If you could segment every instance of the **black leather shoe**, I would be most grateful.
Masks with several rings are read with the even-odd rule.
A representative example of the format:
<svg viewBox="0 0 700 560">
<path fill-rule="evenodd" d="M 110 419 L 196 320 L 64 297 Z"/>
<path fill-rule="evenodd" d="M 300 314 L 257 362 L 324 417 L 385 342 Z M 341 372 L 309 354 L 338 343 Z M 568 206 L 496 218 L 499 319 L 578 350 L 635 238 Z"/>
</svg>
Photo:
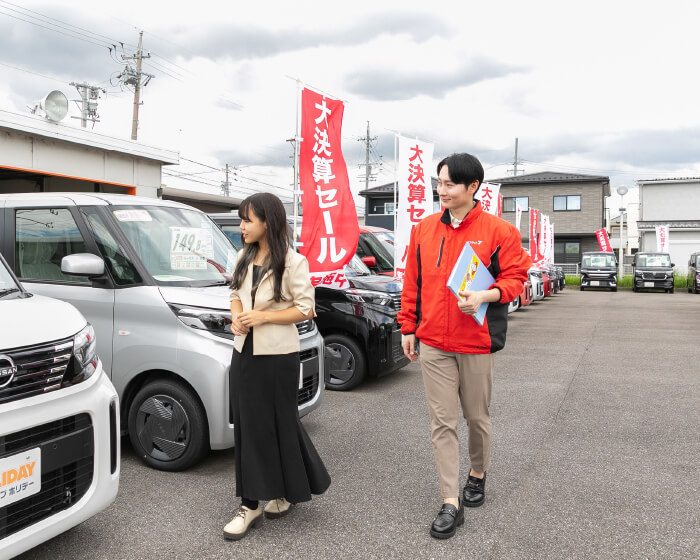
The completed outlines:
<svg viewBox="0 0 700 560">
<path fill-rule="evenodd" d="M 444 503 L 433 522 L 430 531 L 432 537 L 440 539 L 446 539 L 452 537 L 456 531 L 456 527 L 461 526 L 464 522 L 464 510 L 461 502 L 459 509 L 453 505 Z"/>
<path fill-rule="evenodd" d="M 486 473 L 484 473 L 484 477 L 481 479 L 474 477 L 470 475 L 463 490 L 463 504 L 468 507 L 477 507 L 483 504 L 485 500 L 485 491 Z"/>
</svg>

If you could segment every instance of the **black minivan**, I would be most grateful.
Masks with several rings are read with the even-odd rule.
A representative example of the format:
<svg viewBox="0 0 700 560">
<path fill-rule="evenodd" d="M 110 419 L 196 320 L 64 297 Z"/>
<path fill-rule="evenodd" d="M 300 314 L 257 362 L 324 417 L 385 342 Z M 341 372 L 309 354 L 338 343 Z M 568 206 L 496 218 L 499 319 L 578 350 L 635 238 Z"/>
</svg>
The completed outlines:
<svg viewBox="0 0 700 560">
<path fill-rule="evenodd" d="M 584 252 L 582 255 L 580 274 L 580 291 L 590 287 L 601 288 L 607 288 L 613 291 L 617 291 L 617 261 L 613 252 Z"/>
<path fill-rule="evenodd" d="M 669 253 L 654 252 L 639 252 L 635 254 L 632 266 L 633 268 L 633 291 L 637 292 L 643 289 L 664 289 L 665 293 L 674 293 L 674 263 L 671 262 L 671 258 Z"/>
<path fill-rule="evenodd" d="M 319 330 L 324 339 L 325 351 L 325 376 L 326 388 L 333 390 L 349 390 L 361 383 L 366 376 L 384 376 L 410 363 L 402 351 L 400 329 L 396 317 L 400 307 L 402 283 L 389 276 L 373 274 L 356 253 L 344 271 L 349 287 L 341 289 L 320 285 L 315 288 L 317 316 L 315 320 Z M 209 215 L 237 249 L 242 248 L 243 242 L 240 233 L 240 218 L 234 213 L 214 213 Z"/>
</svg>

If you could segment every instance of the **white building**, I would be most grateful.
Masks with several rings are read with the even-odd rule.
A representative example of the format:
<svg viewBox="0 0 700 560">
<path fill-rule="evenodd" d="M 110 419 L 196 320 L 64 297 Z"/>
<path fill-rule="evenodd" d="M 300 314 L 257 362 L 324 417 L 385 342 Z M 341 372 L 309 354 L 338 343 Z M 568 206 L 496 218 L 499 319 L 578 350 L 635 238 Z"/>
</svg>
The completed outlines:
<svg viewBox="0 0 700 560">
<path fill-rule="evenodd" d="M 0 193 L 73 191 L 123 193 L 156 198 L 162 183 L 161 174 L 162 165 L 179 163 L 179 154 L 174 151 L 147 146 L 134 141 L 115 138 L 96 133 L 90 130 L 69 126 L 60 122 L 52 122 L 35 115 L 23 115 L 0 110 Z"/>
<path fill-rule="evenodd" d="M 689 254 L 700 249 L 700 177 L 691 178 L 642 180 L 637 182 L 639 189 L 640 213 L 637 225 L 639 232 L 639 251 L 653 251 L 657 250 L 655 225 L 669 225 L 669 250 L 672 261 L 679 271 L 686 271 Z"/>
<path fill-rule="evenodd" d="M 625 255 L 631 255 L 637 252 L 639 248 L 639 234 L 637 224 L 639 217 L 640 204 L 636 202 L 625 204 L 626 209 L 624 216 L 622 236 L 623 246 L 623 251 Z M 608 230 L 611 246 L 617 254 L 620 246 L 620 216 L 618 215 L 610 220 Z"/>
</svg>

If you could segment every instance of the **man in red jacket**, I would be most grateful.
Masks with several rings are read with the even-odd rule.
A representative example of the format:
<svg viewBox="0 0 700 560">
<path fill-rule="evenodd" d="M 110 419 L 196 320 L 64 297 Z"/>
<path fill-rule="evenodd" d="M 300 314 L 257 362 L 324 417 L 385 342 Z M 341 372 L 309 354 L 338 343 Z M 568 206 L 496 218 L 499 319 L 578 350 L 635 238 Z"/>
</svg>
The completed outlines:
<svg viewBox="0 0 700 560">
<path fill-rule="evenodd" d="M 486 474 L 490 461 L 491 425 L 489 411 L 492 384 L 493 353 L 503 348 L 506 336 L 508 303 L 520 293 L 532 261 L 522 248 L 520 232 L 506 221 L 483 211 L 475 196 L 483 180 L 484 172 L 479 160 L 470 154 L 460 153 L 445 158 L 438 165 L 438 191 L 444 212 L 427 217 L 416 226 L 411 235 L 398 321 L 401 325 L 404 353 L 412 362 L 418 359 L 416 342 L 420 341 L 420 361 L 431 421 L 431 436 L 443 500 L 443 504 L 431 527 L 430 534 L 436 538 L 450 538 L 464 521 L 464 506 L 477 507 L 484 503 Z M 447 286 L 448 277 L 467 242 L 496 280 L 487 290 L 460 292 L 464 300 L 458 300 Z M 458 402 L 467 421 L 469 438 L 470 472 L 460 500 L 459 485 Z M 483 325 L 478 325 L 473 316 L 484 301 L 489 303 Z"/>
</svg>

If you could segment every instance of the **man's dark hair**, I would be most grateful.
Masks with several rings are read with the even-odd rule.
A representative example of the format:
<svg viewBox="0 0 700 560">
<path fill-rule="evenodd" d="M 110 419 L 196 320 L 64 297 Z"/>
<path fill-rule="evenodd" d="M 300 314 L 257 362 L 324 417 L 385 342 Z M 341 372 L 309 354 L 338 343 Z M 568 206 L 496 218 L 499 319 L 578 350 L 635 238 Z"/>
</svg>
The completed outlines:
<svg viewBox="0 0 700 560">
<path fill-rule="evenodd" d="M 476 157 L 467 153 L 455 153 L 440 161 L 437 167 L 438 176 L 443 166 L 447 165 L 450 179 L 454 184 L 463 184 L 467 186 L 476 180 L 478 183 L 478 187 L 480 187 L 484 177 L 484 170 L 482 165 Z"/>
</svg>

